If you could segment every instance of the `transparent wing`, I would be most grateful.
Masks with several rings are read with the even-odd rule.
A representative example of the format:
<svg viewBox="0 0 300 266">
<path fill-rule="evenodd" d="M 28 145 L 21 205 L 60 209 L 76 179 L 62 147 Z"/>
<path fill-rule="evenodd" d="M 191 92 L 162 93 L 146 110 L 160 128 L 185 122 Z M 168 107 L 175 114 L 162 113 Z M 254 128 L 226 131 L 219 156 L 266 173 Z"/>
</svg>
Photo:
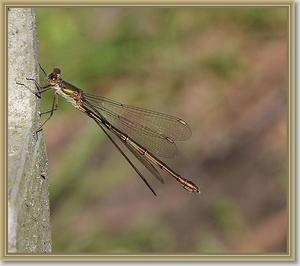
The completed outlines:
<svg viewBox="0 0 300 266">
<path fill-rule="evenodd" d="M 163 179 L 155 167 L 141 154 L 129 144 L 127 142 L 123 142 L 125 145 L 136 157 L 152 174 L 154 176 L 162 183 L 164 183 L 164 181 Z"/>
<path fill-rule="evenodd" d="M 191 136 L 191 132 L 190 128 L 186 122 L 176 117 L 157 112 L 150 110 L 128 105 L 125 105 L 106 98 L 87 94 L 84 94 L 84 100 L 83 102 L 84 106 L 98 112 L 105 120 L 128 136 L 155 155 L 163 157 L 175 157 L 177 154 L 177 148 L 174 141 L 179 140 L 186 140 Z"/>
</svg>

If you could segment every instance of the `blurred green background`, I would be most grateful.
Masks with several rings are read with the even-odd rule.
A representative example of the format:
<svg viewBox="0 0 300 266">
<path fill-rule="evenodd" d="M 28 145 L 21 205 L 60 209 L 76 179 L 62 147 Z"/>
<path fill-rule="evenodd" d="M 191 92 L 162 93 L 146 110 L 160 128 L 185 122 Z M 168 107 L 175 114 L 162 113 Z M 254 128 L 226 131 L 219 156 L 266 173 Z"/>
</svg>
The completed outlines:
<svg viewBox="0 0 300 266">
<path fill-rule="evenodd" d="M 177 116 L 188 122 L 194 134 L 188 141 L 178 142 L 179 157 L 163 160 L 176 171 L 201 187 L 201 194 L 196 196 L 188 193 L 173 179 L 162 172 L 166 184 L 161 184 L 134 158 L 130 156 L 143 173 L 157 193 L 155 197 L 94 122 L 61 98 L 59 102 L 59 109 L 43 128 L 49 159 L 49 173 L 53 252 L 76 253 L 184 253 L 206 254 L 225 253 L 274 253 L 287 251 L 286 227 L 287 223 L 288 164 L 287 149 L 287 35 L 287 8 L 213 8 L 195 7 L 191 8 L 125 7 L 76 7 L 72 8 L 36 8 L 39 45 L 39 62 L 48 74 L 55 67 L 62 69 L 62 78 L 74 84 L 86 92 L 102 96 L 124 103 L 138 106 Z M 42 98 L 42 112 L 49 109 L 54 95 L 50 92 Z"/>
</svg>

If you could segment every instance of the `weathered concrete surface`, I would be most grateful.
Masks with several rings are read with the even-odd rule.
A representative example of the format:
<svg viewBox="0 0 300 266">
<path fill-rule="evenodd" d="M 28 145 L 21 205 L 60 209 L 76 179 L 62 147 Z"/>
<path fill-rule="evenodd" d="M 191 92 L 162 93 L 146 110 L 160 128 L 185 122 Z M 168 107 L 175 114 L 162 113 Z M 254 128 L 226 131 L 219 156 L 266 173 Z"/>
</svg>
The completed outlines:
<svg viewBox="0 0 300 266">
<path fill-rule="evenodd" d="M 8 30 L 7 41 L 8 50 L 7 93 L 7 109 L 8 113 L 7 124 L 7 164 L 6 195 L 8 212 L 7 235 L 8 245 L 6 251 L 6 256 L 10 253 L 40 253 L 51 252 L 50 210 L 47 173 L 47 159 L 42 132 L 39 132 L 36 136 L 35 132 L 39 127 L 39 118 L 38 114 L 39 106 L 39 99 L 31 92 L 23 86 L 17 85 L 16 82 L 20 82 L 25 84 L 33 90 L 35 89 L 34 84 L 26 79 L 26 77 L 38 79 L 37 39 L 36 34 L 35 13 L 33 9 L 27 8 L 10 8 L 7 12 L 7 26 Z"/>
</svg>

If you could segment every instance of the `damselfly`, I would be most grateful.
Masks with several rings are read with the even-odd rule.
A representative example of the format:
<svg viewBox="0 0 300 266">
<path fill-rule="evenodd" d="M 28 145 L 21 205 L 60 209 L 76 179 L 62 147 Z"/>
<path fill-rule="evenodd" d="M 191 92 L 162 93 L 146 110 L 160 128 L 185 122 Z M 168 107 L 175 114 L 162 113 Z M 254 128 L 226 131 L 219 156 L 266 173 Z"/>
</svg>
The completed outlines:
<svg viewBox="0 0 300 266">
<path fill-rule="evenodd" d="M 80 89 L 60 77 L 61 72 L 59 68 L 54 68 L 53 72 L 47 75 L 48 85 L 41 87 L 35 79 L 27 79 L 34 81 L 38 91 L 34 93 L 40 98 L 40 94 L 51 89 L 55 90 L 52 109 L 41 114 L 50 114 L 43 124 L 51 117 L 53 113 L 58 107 L 58 95 L 61 95 L 77 109 L 93 119 L 100 127 L 118 150 L 124 157 L 142 179 L 152 192 L 156 194 L 148 182 L 137 168 L 108 133 L 107 130 L 115 134 L 143 165 L 162 183 L 165 183 L 160 174 L 154 166 L 158 167 L 169 174 L 179 182 L 188 191 L 195 194 L 200 193 L 200 189 L 192 182 L 179 175 L 163 162 L 156 157 L 175 157 L 177 154 L 177 148 L 174 141 L 187 139 L 191 136 L 191 132 L 190 128 L 186 122 L 179 118 L 150 110 L 123 104 L 117 102 L 106 98 L 85 93 Z"/>
</svg>

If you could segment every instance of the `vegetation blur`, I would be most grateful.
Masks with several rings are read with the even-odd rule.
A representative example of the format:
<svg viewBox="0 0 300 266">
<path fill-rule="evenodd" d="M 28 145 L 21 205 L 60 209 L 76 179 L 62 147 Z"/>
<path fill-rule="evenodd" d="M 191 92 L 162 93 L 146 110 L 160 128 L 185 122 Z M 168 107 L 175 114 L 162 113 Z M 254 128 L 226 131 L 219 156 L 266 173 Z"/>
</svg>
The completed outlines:
<svg viewBox="0 0 300 266">
<path fill-rule="evenodd" d="M 201 194 L 195 196 L 184 190 L 178 182 L 161 171 L 165 184 L 159 182 L 130 154 L 121 142 L 120 146 L 142 172 L 157 193 L 155 197 L 94 122 L 63 99 L 59 98 L 59 108 L 43 128 L 49 159 L 49 173 L 53 251 L 59 253 L 129 253 L 168 254 L 283 253 L 287 251 L 287 201 L 289 184 L 287 139 L 288 53 L 288 10 L 284 7 L 265 8 L 143 7 L 102 7 L 36 8 L 39 45 L 39 62 L 48 74 L 55 67 L 61 68 L 61 77 L 88 93 L 106 97 L 124 103 L 158 111 L 179 117 L 188 122 L 193 133 L 189 140 L 177 143 L 179 154 L 175 159 L 161 159 L 180 174 L 201 187 Z M 49 92 L 43 95 L 41 111 L 50 110 L 54 94 Z M 41 83 L 47 79 L 41 74 Z"/>
</svg>

